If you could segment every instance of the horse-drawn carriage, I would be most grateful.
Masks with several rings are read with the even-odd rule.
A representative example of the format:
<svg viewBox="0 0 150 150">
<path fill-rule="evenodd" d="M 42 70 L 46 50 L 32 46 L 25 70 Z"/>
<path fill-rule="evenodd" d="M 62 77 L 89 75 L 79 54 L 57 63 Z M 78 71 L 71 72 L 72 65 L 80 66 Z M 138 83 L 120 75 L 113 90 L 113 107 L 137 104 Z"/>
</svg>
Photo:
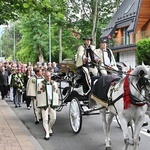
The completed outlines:
<svg viewBox="0 0 150 150">
<path fill-rule="evenodd" d="M 98 109 L 103 114 L 102 120 L 104 124 L 104 129 L 106 136 L 106 149 L 110 149 L 111 145 L 109 134 L 110 126 L 112 119 L 114 115 L 118 115 L 120 120 L 121 128 L 122 126 L 124 136 L 125 144 L 124 150 L 127 150 L 129 143 L 129 134 L 127 129 L 127 125 L 130 121 L 134 121 L 135 132 L 133 136 L 134 150 L 137 148 L 139 141 L 139 133 L 143 124 L 145 114 L 147 110 L 150 98 L 150 69 L 142 65 L 137 67 L 128 75 L 124 78 L 119 79 L 118 81 L 114 80 L 113 84 L 109 84 L 107 87 L 107 91 L 105 92 L 105 96 L 110 99 L 109 103 L 104 101 L 100 102 L 99 91 L 103 90 L 99 88 L 101 83 L 99 81 L 105 78 L 99 79 L 95 84 L 96 88 L 95 93 L 92 89 L 88 94 L 83 93 L 83 88 L 82 81 L 83 77 L 72 71 L 68 71 L 55 76 L 54 78 L 58 81 L 59 89 L 60 104 L 57 108 L 57 111 L 61 111 L 64 106 L 70 103 L 69 113 L 70 123 L 74 133 L 79 133 L 82 126 L 82 115 L 97 114 Z M 92 98 L 98 104 L 91 107 L 90 103 Z M 109 110 L 108 117 L 108 121 L 106 121 L 106 110 Z M 128 87 L 124 86 L 125 79 L 128 83 Z M 124 103 L 124 97 L 126 97 L 128 103 Z M 124 92 L 125 88 L 129 88 L 129 91 Z M 108 78 L 105 77 L 106 82 Z M 131 114 L 132 111 L 132 116 Z"/>
<path fill-rule="evenodd" d="M 94 113 L 92 113 L 98 109 L 96 108 L 92 108 L 92 110 L 89 106 L 89 100 L 90 92 L 87 94 L 86 95 L 83 91 L 83 85 L 82 81 L 84 77 L 69 69 L 71 68 L 67 67 L 66 66 L 65 71 L 53 76 L 52 78 L 58 82 L 59 94 L 59 106 L 57 107 L 57 111 L 61 111 L 65 105 L 66 106 L 69 102 L 70 103 L 69 110 L 69 115 L 71 127 L 74 133 L 79 133 L 81 129 L 82 125 L 82 116 L 85 115 L 95 114 L 99 114 L 99 112 Z M 66 72 L 66 68 L 68 69 Z"/>
</svg>

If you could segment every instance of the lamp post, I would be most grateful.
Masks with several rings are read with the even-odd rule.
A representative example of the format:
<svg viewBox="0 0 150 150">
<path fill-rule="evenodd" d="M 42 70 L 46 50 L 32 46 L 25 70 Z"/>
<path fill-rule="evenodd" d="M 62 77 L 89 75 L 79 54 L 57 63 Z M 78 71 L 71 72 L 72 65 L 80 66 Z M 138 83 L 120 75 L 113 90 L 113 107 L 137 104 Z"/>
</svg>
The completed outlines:
<svg viewBox="0 0 150 150">
<path fill-rule="evenodd" d="M 49 13 L 49 62 L 51 62 L 51 15 Z"/>
<path fill-rule="evenodd" d="M 16 55 L 15 57 L 16 53 L 16 42 L 15 29 L 15 22 L 14 25 L 14 62 L 16 59 Z"/>
</svg>

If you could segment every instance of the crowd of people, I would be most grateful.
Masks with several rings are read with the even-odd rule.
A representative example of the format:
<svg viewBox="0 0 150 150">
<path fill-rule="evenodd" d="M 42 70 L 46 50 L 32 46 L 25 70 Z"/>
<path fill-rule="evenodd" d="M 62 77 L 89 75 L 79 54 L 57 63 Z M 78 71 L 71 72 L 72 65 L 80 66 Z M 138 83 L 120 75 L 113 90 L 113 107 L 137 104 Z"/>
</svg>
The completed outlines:
<svg viewBox="0 0 150 150">
<path fill-rule="evenodd" d="M 43 125 L 45 133 L 44 140 L 48 140 L 53 133 L 52 128 L 56 120 L 56 110 L 54 109 L 52 104 L 54 99 L 58 102 L 58 87 L 56 82 L 51 79 L 52 74 L 59 72 L 59 68 L 56 62 L 40 63 L 38 62 L 34 65 L 29 62 L 28 64 L 24 64 L 20 62 L 10 62 L 4 61 L 6 62 L 0 63 L 0 87 L 1 97 L 3 101 L 7 96 L 10 96 L 10 100 L 14 102 L 15 108 L 20 107 L 22 103 L 26 103 L 27 109 L 30 110 L 32 106 L 33 110 L 35 119 L 35 124 L 39 124 L 39 120 L 43 120 Z M 93 82 L 92 80 L 99 78 L 100 75 L 106 75 L 109 73 L 105 68 L 114 68 L 114 70 L 117 70 L 116 63 L 113 54 L 111 50 L 107 48 L 107 41 L 102 39 L 99 43 L 99 48 L 97 49 L 91 44 L 92 38 L 88 37 L 83 38 L 84 43 L 78 47 L 76 58 L 76 68 L 77 72 L 83 73 L 85 77 L 83 83 L 83 92 L 88 94 L 91 89 Z M 101 69 L 98 69 L 97 65 L 99 65 Z"/>
<path fill-rule="evenodd" d="M 33 65 L 29 62 L 28 64 L 24 64 L 20 62 L 16 63 L 17 62 L 9 62 L 5 61 L 0 63 L 0 85 L 1 99 L 5 101 L 5 98 L 10 97 L 10 102 L 11 100 L 14 104 L 15 108 L 20 107 L 21 107 L 22 103 L 26 103 L 27 109 L 29 110 L 33 107 L 33 113 L 35 117 L 35 124 L 39 124 L 39 120 L 43 120 L 43 125 L 45 133 L 44 139 L 49 141 L 49 137 L 53 134 L 52 128 L 56 120 L 56 111 L 53 107 L 52 102 L 55 101 L 53 100 L 58 101 L 58 89 L 57 85 L 55 81 L 51 80 L 51 76 L 55 73 L 58 73 L 60 68 L 58 67 L 56 62 L 48 63 L 44 63 L 42 64 L 38 62 L 34 65 Z M 42 95 L 42 100 L 41 98 Z"/>
</svg>

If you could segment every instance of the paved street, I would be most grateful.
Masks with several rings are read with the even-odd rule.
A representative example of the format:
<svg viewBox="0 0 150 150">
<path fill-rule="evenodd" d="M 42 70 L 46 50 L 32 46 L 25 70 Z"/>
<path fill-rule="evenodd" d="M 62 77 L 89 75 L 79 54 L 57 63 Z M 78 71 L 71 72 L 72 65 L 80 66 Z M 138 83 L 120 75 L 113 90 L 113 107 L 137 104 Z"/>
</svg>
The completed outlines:
<svg viewBox="0 0 150 150">
<path fill-rule="evenodd" d="M 57 113 L 57 119 L 56 123 L 54 127 L 54 134 L 50 139 L 49 141 L 46 141 L 42 138 L 44 137 L 44 133 L 42 129 L 42 123 L 41 121 L 39 125 L 35 125 L 34 122 L 33 110 L 27 110 L 26 105 L 24 104 L 23 103 L 21 108 L 15 108 L 13 102 L 11 102 L 7 101 L 8 104 L 23 123 L 31 133 L 37 140 L 43 148 L 45 150 L 98 150 L 103 150 L 105 149 L 104 140 L 104 135 L 101 120 L 99 115 L 89 116 L 83 116 L 83 121 L 82 128 L 80 132 L 81 133 L 75 134 L 73 133 L 69 122 L 69 113 L 68 109 L 69 105 L 64 107 L 62 111 Z M 120 150 L 122 149 L 123 141 L 123 136 L 121 130 L 115 120 L 114 120 L 112 124 L 111 131 L 112 149 L 115 150 Z M 139 148 L 139 150 L 149 150 L 150 144 L 149 140 L 150 138 L 150 134 L 146 133 L 146 131 L 149 127 L 150 130 L 150 125 L 142 129 L 141 136 L 141 140 Z M 132 146 L 130 146 L 131 150 Z M 146 119 L 148 119 L 147 116 Z"/>
<path fill-rule="evenodd" d="M 32 135 L 29 131 L 20 120 L 12 110 L 9 106 L 5 100 L 1 100 L 0 98 L 0 150 L 43 150 L 41 146 L 38 142 Z"/>
</svg>

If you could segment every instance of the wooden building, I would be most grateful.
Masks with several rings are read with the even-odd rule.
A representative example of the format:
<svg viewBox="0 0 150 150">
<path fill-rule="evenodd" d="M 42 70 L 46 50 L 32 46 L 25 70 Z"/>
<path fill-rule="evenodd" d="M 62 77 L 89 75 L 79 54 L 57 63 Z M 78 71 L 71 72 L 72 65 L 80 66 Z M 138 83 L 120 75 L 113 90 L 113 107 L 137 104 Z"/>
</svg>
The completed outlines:
<svg viewBox="0 0 150 150">
<path fill-rule="evenodd" d="M 150 0 L 124 0 L 108 25 L 104 30 L 101 36 L 101 38 L 105 38 L 109 39 L 109 46 L 113 51 L 113 52 L 116 56 L 117 61 L 124 62 L 128 67 L 132 67 L 133 68 L 137 65 L 136 50 L 136 42 L 137 42 L 141 39 L 150 37 Z"/>
</svg>

